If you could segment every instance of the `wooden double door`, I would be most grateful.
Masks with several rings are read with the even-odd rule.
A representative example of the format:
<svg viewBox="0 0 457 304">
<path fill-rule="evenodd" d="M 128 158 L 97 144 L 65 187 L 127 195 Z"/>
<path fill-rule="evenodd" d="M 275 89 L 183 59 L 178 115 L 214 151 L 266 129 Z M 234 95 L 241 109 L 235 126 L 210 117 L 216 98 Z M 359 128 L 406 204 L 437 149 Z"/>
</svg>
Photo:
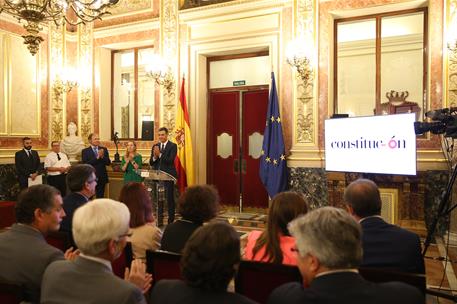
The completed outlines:
<svg viewBox="0 0 457 304">
<path fill-rule="evenodd" d="M 248 90 L 210 91 L 209 95 L 208 166 L 208 181 L 217 187 L 221 198 L 221 203 L 225 205 L 239 206 L 240 213 L 245 208 L 268 208 L 268 195 L 259 177 L 259 165 L 268 101 L 268 87 L 262 87 Z"/>
</svg>

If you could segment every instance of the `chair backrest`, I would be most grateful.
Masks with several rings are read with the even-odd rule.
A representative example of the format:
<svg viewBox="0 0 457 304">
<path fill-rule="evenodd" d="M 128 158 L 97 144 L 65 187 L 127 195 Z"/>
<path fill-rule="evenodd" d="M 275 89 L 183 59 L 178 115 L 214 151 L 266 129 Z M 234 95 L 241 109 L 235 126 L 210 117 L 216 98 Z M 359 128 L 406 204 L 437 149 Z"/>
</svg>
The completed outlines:
<svg viewBox="0 0 457 304">
<path fill-rule="evenodd" d="M 71 245 L 70 236 L 68 232 L 60 231 L 56 231 L 54 232 L 50 232 L 46 237 L 46 239 L 47 243 L 59 249 L 63 252 L 65 252 L 69 247 L 70 249 Z"/>
<path fill-rule="evenodd" d="M 146 256 L 147 272 L 153 275 L 153 284 L 158 281 L 162 279 L 182 279 L 180 265 L 181 254 L 159 250 L 155 251 L 147 250 L 146 252 Z"/>
<path fill-rule="evenodd" d="M 0 229 L 3 228 L 9 227 L 16 222 L 15 207 L 15 202 L 9 201 L 1 201 L 0 204 Z"/>
<path fill-rule="evenodd" d="M 235 291 L 240 294 L 244 295 L 257 302 L 262 303 L 266 303 L 270 294 L 276 287 L 289 282 L 297 282 L 302 283 L 302 278 L 298 268 L 295 266 L 285 265 L 281 264 L 281 265 L 269 263 L 249 261 L 241 261 L 235 280 Z"/>
<path fill-rule="evenodd" d="M 391 270 L 378 268 L 366 267 L 360 267 L 359 270 L 360 275 L 365 279 L 372 282 L 379 283 L 395 281 L 402 282 L 413 286 L 417 288 L 425 295 L 426 289 L 426 276 L 423 274 L 418 274 L 402 272 Z"/>
<path fill-rule="evenodd" d="M 24 299 L 23 294 L 23 289 L 21 285 L 8 282 L 4 281 L 0 281 L 0 303 L 5 304 L 18 304 Z"/>
<path fill-rule="evenodd" d="M 125 267 L 130 268 L 133 259 L 133 255 L 132 246 L 131 242 L 127 242 L 125 247 L 121 254 L 116 260 L 111 263 L 112 265 L 113 273 L 117 276 L 123 279 L 124 277 L 125 271 Z"/>
</svg>

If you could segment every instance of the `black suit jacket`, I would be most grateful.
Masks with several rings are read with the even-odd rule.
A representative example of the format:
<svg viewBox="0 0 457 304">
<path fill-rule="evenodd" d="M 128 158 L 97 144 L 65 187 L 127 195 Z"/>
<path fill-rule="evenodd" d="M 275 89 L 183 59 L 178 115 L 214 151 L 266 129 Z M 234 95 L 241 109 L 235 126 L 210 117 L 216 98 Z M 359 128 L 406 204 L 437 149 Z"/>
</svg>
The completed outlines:
<svg viewBox="0 0 457 304">
<path fill-rule="evenodd" d="M 195 230 L 196 230 L 203 225 L 200 223 L 196 223 L 179 220 L 175 222 L 167 225 L 162 236 L 161 245 L 161 250 L 163 250 L 177 253 L 181 253 L 184 247 L 188 240 Z"/>
<path fill-rule="evenodd" d="M 151 152 L 150 165 L 156 170 L 160 170 L 165 172 L 171 175 L 177 179 L 177 173 L 174 162 L 177 154 L 177 145 L 169 140 L 164 149 L 160 158 L 157 158 L 154 162 L 153 157 L 153 151 L 155 146 L 158 146 L 160 149 L 160 143 L 154 145 Z"/>
<path fill-rule="evenodd" d="M 363 259 L 361 266 L 370 267 L 377 267 L 388 268 L 411 273 L 425 273 L 424 261 L 421 252 L 421 247 L 420 240 L 417 234 L 387 223 L 381 217 L 371 217 L 361 220 L 362 231 Z"/>
<path fill-rule="evenodd" d="M 92 165 L 95 169 L 98 180 L 98 184 L 106 184 L 108 181 L 108 177 L 106 169 L 106 166 L 110 164 L 111 162 L 109 157 L 109 153 L 106 147 L 99 146 L 98 149 L 104 149 L 105 151 L 103 158 L 97 159 L 97 158 L 91 146 L 82 150 L 82 161 L 83 163 Z"/>
<path fill-rule="evenodd" d="M 309 288 L 305 288 L 297 282 L 289 283 L 283 285 L 275 289 L 269 297 L 268 304 L 319 303 L 334 304 L 382 304 L 417 304 L 424 303 L 425 299 L 420 291 L 414 287 L 400 282 L 391 282 L 379 284 L 366 281 L 359 274 L 350 272 L 341 272 L 324 275 L 316 278 L 311 283 Z"/>
<path fill-rule="evenodd" d="M 37 173 L 40 167 L 40 158 L 37 151 L 31 149 L 31 157 L 28 157 L 24 149 L 16 152 L 15 155 L 15 160 L 16 172 L 20 182 L 24 182 L 27 183 L 27 180 L 30 174 Z"/>
<path fill-rule="evenodd" d="M 63 219 L 61 223 L 60 230 L 68 233 L 70 237 L 71 242 L 73 247 L 75 244 L 72 235 L 72 220 L 75 210 L 86 203 L 89 200 L 85 196 L 79 193 L 71 193 L 63 198 L 63 208 L 66 215 Z"/>
</svg>

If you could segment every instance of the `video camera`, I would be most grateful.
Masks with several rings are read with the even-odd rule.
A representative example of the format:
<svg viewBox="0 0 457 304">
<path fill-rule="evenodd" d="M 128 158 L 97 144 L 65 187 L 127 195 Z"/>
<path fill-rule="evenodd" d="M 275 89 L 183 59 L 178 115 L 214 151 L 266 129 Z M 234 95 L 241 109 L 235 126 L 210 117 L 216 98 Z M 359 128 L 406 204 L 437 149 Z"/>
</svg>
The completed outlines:
<svg viewBox="0 0 457 304">
<path fill-rule="evenodd" d="M 414 122 L 415 135 L 420 135 L 430 131 L 431 133 L 436 134 L 444 134 L 445 137 L 457 138 L 457 107 L 452 107 L 450 108 L 445 108 L 426 112 L 425 116 L 431 119 L 434 122 Z"/>
</svg>

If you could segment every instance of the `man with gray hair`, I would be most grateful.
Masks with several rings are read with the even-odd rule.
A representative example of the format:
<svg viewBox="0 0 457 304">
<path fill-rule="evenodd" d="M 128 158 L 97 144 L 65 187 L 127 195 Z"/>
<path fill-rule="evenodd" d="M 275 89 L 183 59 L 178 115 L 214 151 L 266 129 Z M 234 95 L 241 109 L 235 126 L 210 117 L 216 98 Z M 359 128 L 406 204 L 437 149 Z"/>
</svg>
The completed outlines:
<svg viewBox="0 0 457 304">
<path fill-rule="evenodd" d="M 97 199 L 78 208 L 74 214 L 72 227 L 74 239 L 81 253 L 79 257 L 73 262 L 58 261 L 52 264 L 47 268 L 43 277 L 41 303 L 63 303 L 67 304 L 86 303 L 112 303 L 123 304 L 146 303 L 142 292 L 147 292 L 151 285 L 152 277 L 145 273 L 145 264 L 140 260 L 133 260 L 130 272 L 126 270 L 125 281 L 112 274 L 111 262 L 120 256 L 126 245 L 129 229 L 130 214 L 126 205 L 110 199 Z"/>
<path fill-rule="evenodd" d="M 395 303 L 410 304 L 424 303 L 424 298 L 418 289 L 403 283 L 395 282 L 377 284 L 366 281 L 358 273 L 357 268 L 362 260 L 361 231 L 360 225 L 344 210 L 332 207 L 324 207 L 310 212 L 302 217 L 296 219 L 289 224 L 289 231 L 296 241 L 297 265 L 303 278 L 303 286 L 296 282 L 285 284 L 274 290 L 269 299 L 268 304 L 283 303 L 344 303 L 359 304 Z"/>
<path fill-rule="evenodd" d="M 344 198 L 348 211 L 361 225 L 363 233 L 362 238 L 362 243 L 364 255 L 361 266 L 385 268 L 406 272 L 425 274 L 424 260 L 421 254 L 421 247 L 420 240 L 417 234 L 388 223 L 384 221 L 380 215 L 382 203 L 379 190 L 377 186 L 373 181 L 366 179 L 359 179 L 349 184 L 344 193 Z"/>
</svg>

